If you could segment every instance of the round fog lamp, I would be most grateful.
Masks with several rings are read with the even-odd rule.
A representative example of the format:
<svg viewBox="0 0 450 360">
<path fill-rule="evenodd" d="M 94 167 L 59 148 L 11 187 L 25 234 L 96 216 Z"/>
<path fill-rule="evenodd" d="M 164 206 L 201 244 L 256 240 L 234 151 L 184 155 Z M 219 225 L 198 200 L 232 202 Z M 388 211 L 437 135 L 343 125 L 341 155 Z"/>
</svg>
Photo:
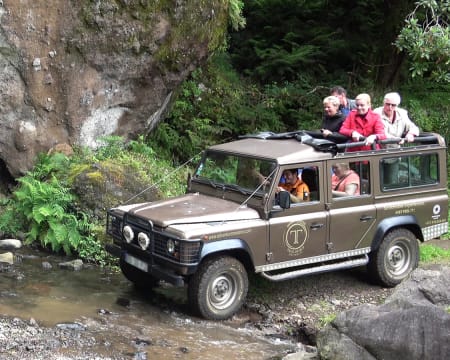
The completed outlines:
<svg viewBox="0 0 450 360">
<path fill-rule="evenodd" d="M 123 229 L 123 235 L 127 243 L 131 243 L 134 237 L 134 233 L 131 227 L 129 226 L 125 226 Z"/>
<path fill-rule="evenodd" d="M 174 240 L 170 239 L 167 242 L 167 250 L 169 254 L 173 254 L 175 250 L 175 244 Z"/>
<path fill-rule="evenodd" d="M 141 232 L 141 233 L 138 234 L 138 242 L 140 246 L 143 250 L 146 250 L 148 247 L 150 243 L 150 239 L 149 238 L 146 234 Z"/>
</svg>

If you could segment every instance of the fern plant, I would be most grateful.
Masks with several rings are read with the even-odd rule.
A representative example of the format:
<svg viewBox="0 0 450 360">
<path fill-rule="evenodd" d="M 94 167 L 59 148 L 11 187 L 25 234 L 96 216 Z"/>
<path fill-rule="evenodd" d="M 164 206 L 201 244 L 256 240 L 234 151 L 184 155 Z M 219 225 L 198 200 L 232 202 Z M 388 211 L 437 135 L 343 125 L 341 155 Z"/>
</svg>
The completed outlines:
<svg viewBox="0 0 450 360">
<path fill-rule="evenodd" d="M 62 249 L 67 254 L 71 254 L 73 250 L 77 250 L 78 246 L 84 234 L 89 232 L 91 226 L 85 217 L 78 218 L 73 214 L 67 211 L 74 199 L 68 188 L 64 187 L 56 177 L 52 176 L 50 180 L 45 182 L 35 179 L 32 174 L 18 179 L 19 187 L 14 193 L 15 200 L 14 207 L 15 213 L 22 214 L 25 220 L 25 228 L 29 229 L 26 235 L 26 243 L 29 244 L 39 240 L 43 247 L 50 247 L 53 251 L 57 252 Z"/>
</svg>

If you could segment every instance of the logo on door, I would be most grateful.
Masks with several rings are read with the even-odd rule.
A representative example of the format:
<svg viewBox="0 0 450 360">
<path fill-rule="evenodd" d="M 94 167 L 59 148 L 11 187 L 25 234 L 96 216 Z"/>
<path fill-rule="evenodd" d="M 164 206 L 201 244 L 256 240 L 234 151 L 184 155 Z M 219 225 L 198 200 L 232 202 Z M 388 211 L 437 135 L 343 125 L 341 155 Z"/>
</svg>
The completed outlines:
<svg viewBox="0 0 450 360">
<path fill-rule="evenodd" d="M 290 223 L 288 227 L 285 234 L 285 243 L 287 247 L 290 256 L 296 256 L 302 253 L 304 248 L 304 245 L 308 236 L 307 228 L 304 222 L 298 222 L 294 223 Z"/>
</svg>

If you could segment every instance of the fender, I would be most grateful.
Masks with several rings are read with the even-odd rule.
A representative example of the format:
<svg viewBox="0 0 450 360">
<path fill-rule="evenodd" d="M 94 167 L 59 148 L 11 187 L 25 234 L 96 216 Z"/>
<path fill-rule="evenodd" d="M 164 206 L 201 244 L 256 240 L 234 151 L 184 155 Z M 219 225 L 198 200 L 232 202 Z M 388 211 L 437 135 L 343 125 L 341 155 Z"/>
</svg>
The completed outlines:
<svg viewBox="0 0 450 360">
<path fill-rule="evenodd" d="M 200 256 L 200 261 L 209 255 L 216 253 L 227 251 L 240 250 L 244 251 L 251 261 L 253 265 L 253 258 L 252 253 L 246 242 L 240 239 L 224 239 L 216 241 L 205 243 L 202 248 Z"/>
<path fill-rule="evenodd" d="M 390 229 L 398 227 L 407 227 L 423 242 L 423 235 L 417 220 L 415 216 L 411 215 L 403 215 L 384 219 L 379 223 L 371 246 L 372 251 L 376 250 L 379 246 L 385 235 Z"/>
</svg>

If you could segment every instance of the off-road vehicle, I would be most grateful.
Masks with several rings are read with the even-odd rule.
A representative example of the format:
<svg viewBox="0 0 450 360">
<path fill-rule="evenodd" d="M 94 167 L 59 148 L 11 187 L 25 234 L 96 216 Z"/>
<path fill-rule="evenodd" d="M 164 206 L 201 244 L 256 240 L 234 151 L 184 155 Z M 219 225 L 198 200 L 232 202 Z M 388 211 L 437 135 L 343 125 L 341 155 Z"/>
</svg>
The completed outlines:
<svg viewBox="0 0 450 360">
<path fill-rule="evenodd" d="M 312 136 L 304 132 L 282 134 L 263 133 L 207 148 L 188 183 L 186 194 L 165 200 L 117 207 L 108 210 L 107 233 L 113 237 L 113 244 L 106 246 L 109 252 L 119 257 L 122 273 L 139 288 L 152 288 L 161 280 L 177 286 L 187 285 L 189 303 L 197 314 L 209 319 L 225 319 L 233 315 L 244 303 L 248 288 L 248 273 L 253 272 L 273 281 L 289 279 L 305 275 L 367 265 L 367 276 L 384 286 L 396 286 L 419 264 L 419 243 L 438 237 L 448 231 L 448 205 L 446 147 L 443 138 L 437 134 L 421 134 L 409 145 L 386 146 L 387 140 L 378 142 L 382 149 L 362 151 L 349 151 L 352 146 L 360 143 L 339 144 Z M 359 194 L 334 197 L 331 182 L 333 168 L 344 163 L 360 176 Z M 291 204 L 289 192 L 277 190 L 285 169 L 297 169 L 299 175 L 309 188 L 302 201 Z"/>
</svg>

